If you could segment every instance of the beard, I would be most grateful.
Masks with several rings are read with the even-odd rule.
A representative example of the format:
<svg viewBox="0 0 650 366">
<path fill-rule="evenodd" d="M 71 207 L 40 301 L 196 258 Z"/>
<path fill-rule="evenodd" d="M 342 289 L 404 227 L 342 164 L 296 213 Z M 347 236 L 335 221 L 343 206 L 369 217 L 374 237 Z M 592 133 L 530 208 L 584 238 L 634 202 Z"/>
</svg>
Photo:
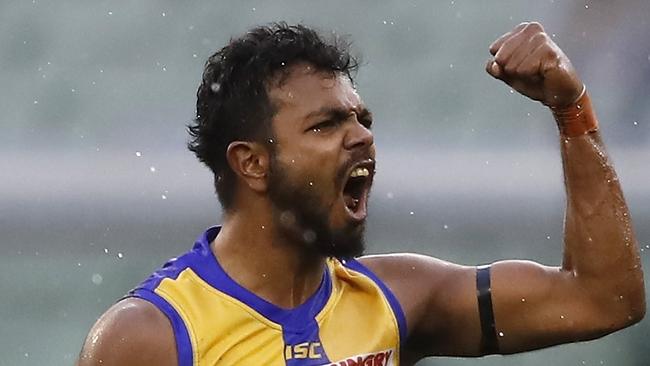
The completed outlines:
<svg viewBox="0 0 650 366">
<path fill-rule="evenodd" d="M 364 234 L 366 223 L 348 224 L 341 228 L 331 228 L 329 224 L 329 213 L 331 209 L 324 204 L 321 195 L 306 182 L 296 182 L 289 178 L 289 169 L 272 155 L 270 163 L 268 190 L 269 198 L 274 206 L 276 223 L 282 235 L 288 238 L 290 242 L 294 242 L 300 245 L 299 250 L 325 257 L 348 258 L 359 256 L 363 254 L 365 249 Z M 337 177 L 344 175 L 340 173 Z"/>
</svg>

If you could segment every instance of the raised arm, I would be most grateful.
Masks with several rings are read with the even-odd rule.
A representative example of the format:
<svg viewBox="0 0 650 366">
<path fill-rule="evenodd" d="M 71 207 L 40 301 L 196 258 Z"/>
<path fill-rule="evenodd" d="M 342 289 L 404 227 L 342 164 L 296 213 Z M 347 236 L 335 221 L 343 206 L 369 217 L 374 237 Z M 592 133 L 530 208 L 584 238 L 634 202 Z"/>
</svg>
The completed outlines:
<svg viewBox="0 0 650 366">
<path fill-rule="evenodd" d="M 562 343 L 593 339 L 638 322 L 645 314 L 645 300 L 643 277 L 637 245 L 628 210 L 614 169 L 605 151 L 581 82 L 567 58 L 536 23 L 523 23 L 493 43 L 489 50 L 495 58 L 488 62 L 487 71 L 521 93 L 550 107 L 553 111 L 560 129 L 560 142 L 567 198 L 564 240 L 564 259 L 561 267 L 550 267 L 527 261 L 500 261 L 491 265 L 491 291 L 497 348 L 491 351 L 481 346 L 483 337 L 491 336 L 482 331 L 477 298 L 476 268 L 455 265 L 427 257 L 410 255 L 370 257 L 362 260 L 387 281 L 405 308 L 410 334 L 407 350 L 415 358 L 434 354 L 476 356 L 492 352 L 515 353 Z"/>
</svg>

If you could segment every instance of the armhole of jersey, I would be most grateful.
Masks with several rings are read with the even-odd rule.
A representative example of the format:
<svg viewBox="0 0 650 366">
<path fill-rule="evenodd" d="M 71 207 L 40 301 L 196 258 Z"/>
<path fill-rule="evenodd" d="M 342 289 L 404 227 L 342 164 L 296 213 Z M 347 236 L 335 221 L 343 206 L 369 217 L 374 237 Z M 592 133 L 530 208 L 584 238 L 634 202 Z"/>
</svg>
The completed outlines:
<svg viewBox="0 0 650 366">
<path fill-rule="evenodd" d="M 347 259 L 341 261 L 345 266 L 361 273 L 368 277 L 380 288 L 387 300 L 396 318 L 399 330 L 400 343 L 402 346 L 406 343 L 407 335 L 407 325 L 403 310 L 397 298 L 384 282 L 369 269 L 361 263 L 355 259 Z"/>
<path fill-rule="evenodd" d="M 193 353 L 192 346 L 188 330 L 183 320 L 177 311 L 163 298 L 157 294 L 147 289 L 140 288 L 130 293 L 127 297 L 136 297 L 148 301 L 158 308 L 170 321 L 172 325 L 176 346 L 178 361 L 178 366 L 193 366 Z"/>
</svg>

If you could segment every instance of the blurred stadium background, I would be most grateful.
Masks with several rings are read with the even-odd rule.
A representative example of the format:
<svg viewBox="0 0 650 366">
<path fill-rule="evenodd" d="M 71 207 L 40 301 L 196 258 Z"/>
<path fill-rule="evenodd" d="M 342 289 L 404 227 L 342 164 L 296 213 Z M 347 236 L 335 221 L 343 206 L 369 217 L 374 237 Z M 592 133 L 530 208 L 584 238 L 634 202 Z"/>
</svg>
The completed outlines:
<svg viewBox="0 0 650 366">
<path fill-rule="evenodd" d="M 521 21 L 538 19 L 571 58 L 592 93 L 609 151 L 617 166 L 632 213 L 646 268 L 650 268 L 650 171 L 648 167 L 650 112 L 647 86 L 650 81 L 650 3 L 644 0 L 610 1 L 383 1 L 331 1 L 327 2 L 277 1 L 72 1 L 0 1 L 0 227 L 0 365 L 71 365 L 94 319 L 166 259 L 186 250 L 205 227 L 218 223 L 220 215 L 209 172 L 185 148 L 185 125 L 193 118 L 196 89 L 205 59 L 230 38 L 254 25 L 279 20 L 302 22 L 328 32 L 351 35 L 355 50 L 363 56 L 363 65 L 357 79 L 360 92 L 375 115 L 379 170 L 373 195 L 368 234 L 369 252 L 406 251 L 425 253 L 465 264 L 485 263 L 504 258 L 528 258 L 554 265 L 561 259 L 563 192 L 556 129 L 548 111 L 492 79 L 483 71 L 489 43 Z M 478 360 L 440 358 L 423 361 L 420 365 L 649 365 L 650 319 L 635 326 L 600 340 L 507 357 L 493 356 Z"/>
</svg>

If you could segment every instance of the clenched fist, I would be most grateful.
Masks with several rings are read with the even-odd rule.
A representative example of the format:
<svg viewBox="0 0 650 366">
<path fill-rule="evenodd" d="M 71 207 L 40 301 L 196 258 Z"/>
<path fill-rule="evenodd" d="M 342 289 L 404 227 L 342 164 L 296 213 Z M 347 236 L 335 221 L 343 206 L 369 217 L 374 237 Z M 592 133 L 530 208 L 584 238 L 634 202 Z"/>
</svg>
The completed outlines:
<svg viewBox="0 0 650 366">
<path fill-rule="evenodd" d="M 539 23 L 532 22 L 520 24 L 511 31 L 505 34 L 492 43 L 489 50 L 494 57 L 488 61 L 486 68 L 487 72 L 494 77 L 503 81 L 522 94 L 540 102 L 550 107 L 561 107 L 571 104 L 580 96 L 583 86 L 569 59 L 544 31 L 543 27 Z"/>
</svg>

